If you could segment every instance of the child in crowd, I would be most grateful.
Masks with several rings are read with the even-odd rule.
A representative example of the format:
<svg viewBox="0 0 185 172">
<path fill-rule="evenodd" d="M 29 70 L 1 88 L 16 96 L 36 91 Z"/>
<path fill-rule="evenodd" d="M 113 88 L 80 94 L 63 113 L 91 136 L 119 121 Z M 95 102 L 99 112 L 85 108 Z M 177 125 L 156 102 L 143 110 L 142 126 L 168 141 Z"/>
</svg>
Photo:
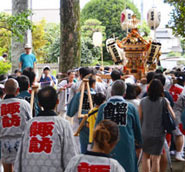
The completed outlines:
<svg viewBox="0 0 185 172">
<path fill-rule="evenodd" d="M 101 104 L 104 103 L 104 102 L 106 99 L 105 95 L 101 93 L 96 93 L 94 97 L 94 102 L 96 106 L 90 111 L 89 111 L 88 115 L 88 119 L 87 120 L 89 124 L 89 143 L 91 144 L 93 140 L 93 132 L 96 120 L 97 114 L 98 114 L 98 110 Z"/>
<path fill-rule="evenodd" d="M 97 126 L 94 132 L 94 143 L 93 147 L 91 151 L 87 151 L 87 153 L 85 154 L 78 155 L 71 159 L 65 171 L 66 172 L 82 172 L 86 171 L 91 172 L 99 171 L 104 172 L 125 172 L 125 171 L 117 161 L 111 158 L 110 158 L 108 154 L 110 153 L 117 143 L 119 138 L 119 130 L 117 124 L 109 120 L 103 120 Z"/>
</svg>

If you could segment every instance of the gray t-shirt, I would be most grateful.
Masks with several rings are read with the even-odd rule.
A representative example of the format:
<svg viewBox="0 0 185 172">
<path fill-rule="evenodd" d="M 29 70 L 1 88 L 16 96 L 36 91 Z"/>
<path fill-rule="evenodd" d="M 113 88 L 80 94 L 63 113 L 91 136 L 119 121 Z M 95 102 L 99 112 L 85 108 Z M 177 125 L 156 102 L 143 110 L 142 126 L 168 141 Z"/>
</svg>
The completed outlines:
<svg viewBox="0 0 185 172">
<path fill-rule="evenodd" d="M 152 137 L 160 137 L 165 135 L 164 129 L 162 125 L 162 119 L 163 105 L 163 101 L 161 101 L 165 98 L 160 98 L 156 101 L 151 101 L 148 96 L 144 98 L 143 98 L 140 103 L 142 110 L 142 130 L 142 134 L 143 136 Z M 169 104 L 168 100 L 165 97 L 166 102 Z"/>
</svg>

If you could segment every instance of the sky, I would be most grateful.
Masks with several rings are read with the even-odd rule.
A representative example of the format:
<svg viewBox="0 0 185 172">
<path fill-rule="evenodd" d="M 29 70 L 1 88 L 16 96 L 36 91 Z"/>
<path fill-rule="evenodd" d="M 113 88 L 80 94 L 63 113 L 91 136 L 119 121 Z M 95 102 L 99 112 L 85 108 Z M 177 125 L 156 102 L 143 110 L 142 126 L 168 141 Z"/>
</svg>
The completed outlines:
<svg viewBox="0 0 185 172">
<path fill-rule="evenodd" d="M 170 15 L 169 15 L 172 9 L 168 4 L 164 4 L 163 1 L 164 0 L 143 0 L 144 6 L 144 17 L 145 19 L 147 15 L 147 11 L 152 7 L 155 6 L 161 13 L 161 23 L 160 27 L 164 27 L 168 22 L 170 18 Z M 40 9 L 55 8 L 59 8 L 59 6 L 60 0 L 32 0 L 32 5 L 34 9 Z M 5 9 L 11 9 L 11 1 L 13 0 L 0 0 L 0 11 L 4 10 Z M 131 0 L 138 8 L 139 10 L 140 8 L 140 0 Z M 86 3 L 91 0 L 80 0 L 80 5 L 82 9 Z M 119 15 L 118 17 L 120 17 Z"/>
</svg>

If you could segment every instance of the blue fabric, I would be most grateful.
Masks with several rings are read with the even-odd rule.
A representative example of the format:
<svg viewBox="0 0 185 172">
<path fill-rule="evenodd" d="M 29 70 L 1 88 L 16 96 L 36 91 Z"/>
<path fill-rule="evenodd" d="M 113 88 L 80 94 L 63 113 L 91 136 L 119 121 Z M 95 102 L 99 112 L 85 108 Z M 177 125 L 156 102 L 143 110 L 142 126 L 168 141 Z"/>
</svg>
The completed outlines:
<svg viewBox="0 0 185 172">
<path fill-rule="evenodd" d="M 80 97 L 81 93 L 79 91 L 72 99 L 68 106 L 67 110 L 67 114 L 69 117 L 73 117 L 78 111 L 79 107 Z M 80 134 L 80 139 L 81 153 L 86 153 L 88 144 L 89 142 L 89 128 L 88 128 L 85 126 L 81 129 Z M 87 111 L 82 110 L 82 114 L 86 114 L 89 112 Z M 91 89 L 91 94 L 95 94 L 94 90 Z M 82 118 L 79 119 L 79 125 L 81 122 Z"/>
<path fill-rule="evenodd" d="M 185 128 L 185 107 L 181 115 L 181 120 L 183 127 L 184 130 Z"/>
<path fill-rule="evenodd" d="M 104 120 L 104 108 L 108 105 L 106 104 L 111 103 L 115 104 L 117 102 L 122 102 L 127 103 L 126 121 L 126 125 L 119 125 L 120 133 L 120 139 L 113 151 L 111 153 L 112 157 L 116 159 L 125 169 L 126 172 L 138 172 L 137 164 L 137 160 L 135 147 L 137 144 L 137 147 L 141 147 L 142 143 L 141 130 L 138 112 L 137 111 L 135 107 L 131 104 L 127 102 L 123 99 L 113 98 L 111 98 L 104 104 L 100 106 L 98 113 L 97 119 L 96 121 L 96 125 L 102 120 Z"/>
<path fill-rule="evenodd" d="M 35 61 L 36 63 L 36 59 L 35 55 L 31 54 L 27 54 L 25 53 L 21 55 L 20 58 L 20 62 L 22 62 L 22 72 L 25 68 L 29 67 L 33 68 L 34 66 Z"/>
<path fill-rule="evenodd" d="M 50 77 L 46 76 L 48 77 L 42 77 L 40 78 L 41 86 L 42 87 L 49 86 L 51 81 L 51 78 L 53 78 L 52 79 L 55 85 L 56 83 L 56 78 L 54 76 L 50 75 L 51 77 L 50 79 Z"/>
</svg>

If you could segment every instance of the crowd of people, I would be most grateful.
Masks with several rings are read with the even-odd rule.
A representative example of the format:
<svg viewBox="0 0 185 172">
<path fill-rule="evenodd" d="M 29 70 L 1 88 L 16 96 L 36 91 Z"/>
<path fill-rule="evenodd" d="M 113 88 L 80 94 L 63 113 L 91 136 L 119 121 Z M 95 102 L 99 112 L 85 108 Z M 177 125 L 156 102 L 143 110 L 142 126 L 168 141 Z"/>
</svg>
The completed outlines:
<svg viewBox="0 0 185 172">
<path fill-rule="evenodd" d="M 35 65 L 35 58 L 31 55 L 32 62 L 31 66 L 24 65 L 24 59 L 28 54 L 20 57 L 20 70 L 16 70 L 14 74 L 8 76 L 0 75 L 0 126 L 1 160 L 5 172 L 60 172 L 64 171 L 69 172 L 93 172 L 97 171 L 106 172 L 137 172 L 141 164 L 143 172 L 165 172 L 167 168 L 167 156 L 169 152 L 179 161 L 185 161 L 183 152 L 184 146 L 185 123 L 184 116 L 185 88 L 184 90 L 185 76 L 184 70 L 178 69 L 174 69 L 169 72 L 164 72 L 162 68 L 155 71 L 150 71 L 141 80 L 137 80 L 133 75 L 124 75 L 121 69 L 114 67 L 107 67 L 103 68 L 99 66 L 93 67 L 82 67 L 78 69 L 68 71 L 66 78 L 58 80 L 50 74 L 50 66 L 43 67 L 43 73 L 41 77 L 37 77 L 34 71 Z M 163 121 L 163 110 L 166 106 L 176 124 L 176 128 L 172 133 L 168 133 L 164 130 Z M 41 83 L 36 92 L 33 88 L 37 88 L 37 83 Z M 30 105 L 33 99 L 33 106 Z M 30 47 L 26 47 L 28 52 Z M 84 92 L 81 91 L 84 86 Z"/>
</svg>

